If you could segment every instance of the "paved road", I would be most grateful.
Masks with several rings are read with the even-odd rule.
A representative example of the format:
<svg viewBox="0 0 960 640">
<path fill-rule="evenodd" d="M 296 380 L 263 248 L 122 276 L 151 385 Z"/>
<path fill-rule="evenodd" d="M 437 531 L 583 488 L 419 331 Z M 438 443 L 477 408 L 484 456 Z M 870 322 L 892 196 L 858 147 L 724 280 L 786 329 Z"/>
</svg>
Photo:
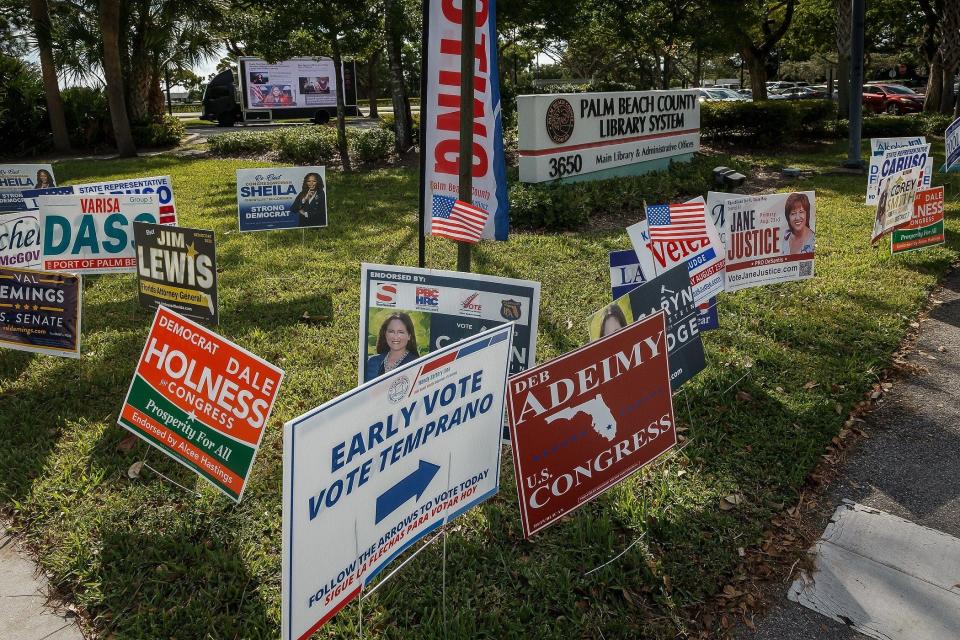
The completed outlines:
<svg viewBox="0 0 960 640">
<path fill-rule="evenodd" d="M 0 522 L 0 640 L 84 640 L 74 618 L 65 616 L 48 606 L 47 583 L 42 577 L 37 577 L 36 565 L 16 548 L 14 540 L 8 536 Z"/>
<path fill-rule="evenodd" d="M 917 346 L 906 360 L 927 369 L 925 373 L 896 382 L 876 411 L 869 415 L 865 429 L 870 437 L 859 444 L 821 504 L 829 506 L 822 525 L 844 497 L 956 537 L 960 537 L 960 376 L 960 269 L 945 278 L 942 288 L 934 292 L 932 298 L 943 302 L 931 310 L 930 317 L 922 323 Z M 786 599 L 788 583 L 784 582 L 777 601 L 766 616 L 755 620 L 757 631 L 744 630 L 737 635 L 743 640 L 858 640 L 866 637 L 840 624 Z"/>
</svg>

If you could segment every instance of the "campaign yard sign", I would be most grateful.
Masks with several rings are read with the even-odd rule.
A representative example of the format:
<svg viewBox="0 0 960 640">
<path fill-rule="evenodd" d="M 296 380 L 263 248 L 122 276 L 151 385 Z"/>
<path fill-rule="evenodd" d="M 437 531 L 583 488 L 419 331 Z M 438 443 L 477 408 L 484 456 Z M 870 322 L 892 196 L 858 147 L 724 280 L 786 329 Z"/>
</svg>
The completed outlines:
<svg viewBox="0 0 960 640">
<path fill-rule="evenodd" d="M 653 277 L 652 262 L 647 261 L 646 266 L 640 261 L 636 252 L 632 249 L 609 252 L 611 287 L 611 294 L 614 301 Z M 700 332 L 719 328 L 719 323 L 717 309 L 717 301 L 715 297 L 697 305 L 698 309 L 697 320 Z M 649 252 L 645 252 L 649 258 Z"/>
<path fill-rule="evenodd" d="M 141 305 L 154 311 L 161 304 L 181 314 L 194 319 L 218 324 L 217 280 L 215 238 L 213 231 L 137 222 L 133 224 L 137 253 L 138 298 Z"/>
<path fill-rule="evenodd" d="M 284 425 L 282 601 L 282 635 L 285 640 L 305 640 L 361 592 L 388 564 L 418 539 L 496 494 L 499 487 L 500 442 L 513 327 L 510 323 L 443 347 L 422 358 L 407 363 L 291 421 Z"/>
<path fill-rule="evenodd" d="M 53 187 L 55 188 L 26 190 L 22 192 L 24 207 L 22 211 L 0 214 L 0 266 L 9 266 L 33 269 L 39 269 L 41 265 L 42 239 L 37 200 L 40 195 L 72 194 L 72 187 Z"/>
<path fill-rule="evenodd" d="M 240 501 L 284 374 L 282 370 L 187 318 L 160 305 L 156 314 L 118 419 L 118 424 L 193 471 L 236 502 Z"/>
<path fill-rule="evenodd" d="M 327 210 L 325 166 L 307 167 L 299 167 L 244 169 L 237 169 L 237 197 L 239 217 L 239 228 L 240 232 L 315 227 L 327 227 Z"/>
<path fill-rule="evenodd" d="M 632 475 L 677 444 L 672 400 L 665 311 L 658 311 L 648 317 L 602 339 L 510 378 L 508 386 L 510 431 L 523 530 L 528 538 Z"/>
<path fill-rule="evenodd" d="M 0 212 L 7 211 L 21 211 L 27 209 L 22 192 L 26 190 L 48 188 L 57 186 L 55 180 L 52 165 L 48 164 L 0 164 Z"/>
<path fill-rule="evenodd" d="M 0 267 L 0 346 L 18 350 L 74 358 L 80 358 L 81 312 L 82 289 L 80 277 L 75 275 Z"/>
<path fill-rule="evenodd" d="M 816 219 L 815 192 L 808 191 L 739 197 L 726 200 L 724 210 L 727 238 L 726 291 L 735 291 L 750 287 L 813 278 Z"/>
<path fill-rule="evenodd" d="M 401 322 L 412 328 L 406 344 L 407 352 L 403 357 L 405 362 L 492 327 L 509 322 L 515 322 L 510 370 L 513 374 L 534 365 L 535 358 L 541 283 L 486 275 L 364 263 L 361 269 L 361 308 L 359 342 L 359 382 L 369 381 L 383 372 L 390 348 L 387 333 Z"/>
<path fill-rule="evenodd" d="M 595 313 L 589 318 L 588 331 L 591 341 L 596 340 L 616 332 L 636 321 L 663 310 L 667 313 L 667 343 L 670 356 L 672 388 L 675 392 L 688 380 L 705 368 L 706 364 L 697 316 L 699 311 L 692 292 L 692 287 L 686 274 L 686 265 L 680 264 L 629 292 Z"/>
<path fill-rule="evenodd" d="M 891 236 L 891 251 L 894 255 L 928 247 L 940 245 L 945 243 L 944 225 L 944 186 L 917 191 L 913 207 L 913 215 L 909 222 L 895 229 Z"/>
<path fill-rule="evenodd" d="M 137 221 L 155 223 L 160 219 L 156 194 L 138 195 L 114 195 L 94 196 L 72 195 L 39 196 L 39 213 L 43 232 L 42 265 L 45 270 L 92 274 L 135 272 L 137 259 L 132 224 Z"/>
<path fill-rule="evenodd" d="M 874 207 L 878 204 L 883 181 L 893 173 L 906 168 L 920 167 L 921 185 L 917 188 L 928 188 L 932 187 L 933 163 L 930 148 L 925 137 L 915 137 L 879 138 L 871 139 L 871 155 L 868 173 L 866 204 Z M 887 154 L 895 150 L 900 152 L 887 156 Z"/>
<path fill-rule="evenodd" d="M 916 161 L 917 155 L 909 148 L 886 150 L 882 170 L 883 176 L 880 181 L 876 206 L 876 213 L 871 238 L 871 243 L 875 242 L 881 237 L 895 228 L 910 221 L 913 215 L 913 204 L 917 190 L 921 188 L 924 166 Z"/>
<path fill-rule="evenodd" d="M 154 176 L 148 177 L 74 185 L 74 193 L 87 196 L 100 195 L 129 195 L 154 194 L 157 198 L 159 209 L 159 216 L 158 220 L 160 224 L 177 224 L 177 216 L 172 183 L 169 176 Z"/>
<path fill-rule="evenodd" d="M 956 118 L 946 129 L 944 134 L 945 140 L 946 157 L 945 164 L 945 171 L 949 172 L 955 168 L 960 167 L 960 118 Z"/>
</svg>

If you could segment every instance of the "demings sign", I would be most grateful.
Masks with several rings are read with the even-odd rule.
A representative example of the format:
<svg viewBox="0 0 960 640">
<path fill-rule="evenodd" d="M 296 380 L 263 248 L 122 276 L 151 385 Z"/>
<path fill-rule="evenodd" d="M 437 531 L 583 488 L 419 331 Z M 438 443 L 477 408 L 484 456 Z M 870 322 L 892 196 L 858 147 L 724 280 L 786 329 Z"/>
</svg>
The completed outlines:
<svg viewBox="0 0 960 640">
<path fill-rule="evenodd" d="M 692 153 L 699 149 L 700 114 L 698 96 L 696 90 L 672 90 L 668 91 L 617 92 L 551 95 L 531 95 L 518 97 L 520 162 L 520 177 L 523 182 L 539 182 L 585 174 Z"/>
</svg>

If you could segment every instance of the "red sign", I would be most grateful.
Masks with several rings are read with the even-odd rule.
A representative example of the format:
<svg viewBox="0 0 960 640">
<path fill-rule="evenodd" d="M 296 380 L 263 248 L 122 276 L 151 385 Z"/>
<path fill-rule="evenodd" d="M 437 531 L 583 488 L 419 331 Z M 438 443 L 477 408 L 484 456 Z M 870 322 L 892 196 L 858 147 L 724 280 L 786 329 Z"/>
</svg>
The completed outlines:
<svg viewBox="0 0 960 640">
<path fill-rule="evenodd" d="M 677 442 L 671 393 L 664 311 L 659 313 L 560 357 L 511 377 L 508 386 L 510 431 L 523 528 L 527 538 L 622 481 L 674 446 Z"/>
</svg>

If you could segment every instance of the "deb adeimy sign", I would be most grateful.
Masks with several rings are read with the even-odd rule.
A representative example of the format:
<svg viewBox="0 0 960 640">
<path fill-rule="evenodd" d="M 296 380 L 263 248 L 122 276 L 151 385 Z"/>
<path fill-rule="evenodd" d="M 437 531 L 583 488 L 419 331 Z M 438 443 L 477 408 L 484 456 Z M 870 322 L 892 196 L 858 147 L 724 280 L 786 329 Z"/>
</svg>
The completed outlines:
<svg viewBox="0 0 960 640">
<path fill-rule="evenodd" d="M 513 331 L 512 321 L 447 346 L 405 364 L 291 421 L 284 425 L 283 486 L 282 636 L 286 640 L 305 640 L 356 596 L 372 579 L 414 542 L 497 493 L 499 486 L 500 440 Z"/>
<path fill-rule="evenodd" d="M 560 179 L 570 181 L 640 174 L 668 167 L 671 160 L 684 161 L 691 159 L 700 146 L 700 110 L 697 90 L 670 90 L 571 94 L 530 95 L 518 97 L 520 176 L 522 182 L 534 183 Z"/>
</svg>

